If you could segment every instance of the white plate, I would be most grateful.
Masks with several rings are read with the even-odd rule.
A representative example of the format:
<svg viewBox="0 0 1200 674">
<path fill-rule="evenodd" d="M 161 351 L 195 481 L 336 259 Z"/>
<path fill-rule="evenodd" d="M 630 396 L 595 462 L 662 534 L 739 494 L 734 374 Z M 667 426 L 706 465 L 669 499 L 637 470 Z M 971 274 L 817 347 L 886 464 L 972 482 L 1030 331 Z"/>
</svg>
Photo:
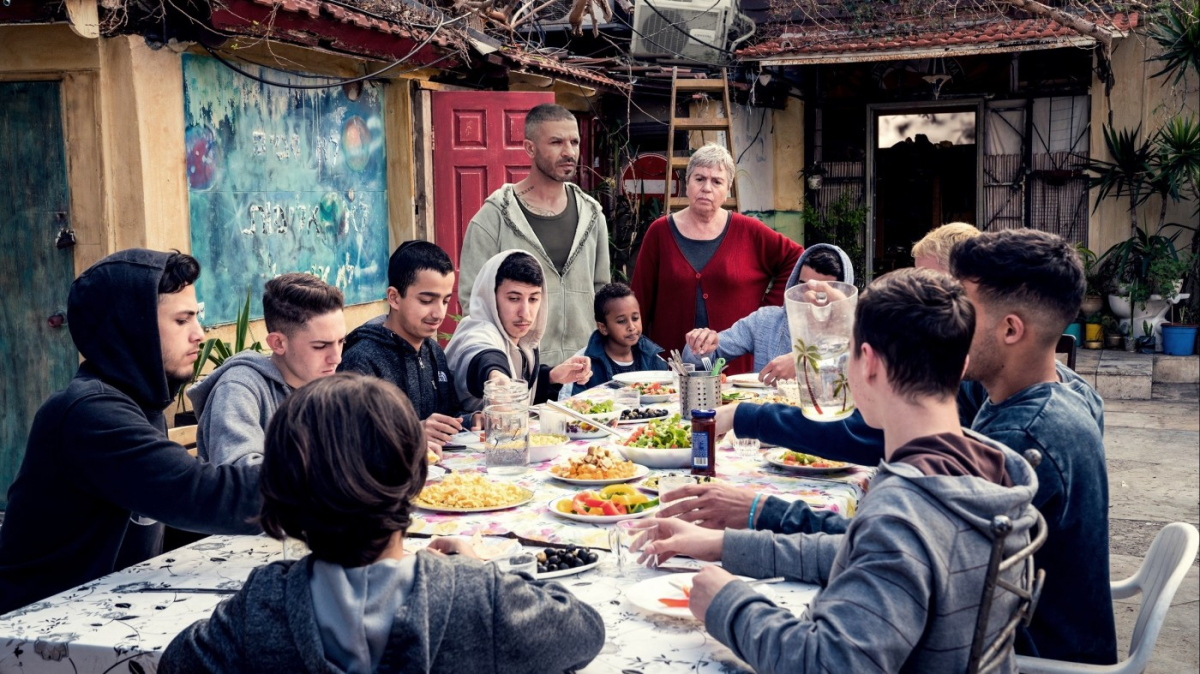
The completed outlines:
<svg viewBox="0 0 1200 674">
<path fill-rule="evenodd" d="M 634 474 L 628 477 L 620 478 L 598 479 L 579 479 L 563 477 L 556 475 L 552 472 L 547 473 L 553 478 L 560 481 L 576 485 L 585 486 L 599 486 L 624 483 L 639 479 L 646 476 L 650 471 L 646 466 L 636 465 Z"/>
<path fill-rule="evenodd" d="M 413 504 L 422 509 L 433 512 L 448 513 L 470 513 L 487 512 L 504 510 L 520 506 L 530 502 L 534 497 L 534 492 L 522 487 L 518 487 L 523 493 L 520 499 L 512 503 L 496 506 L 473 508 L 454 508 L 428 503 L 420 500 L 419 497 L 413 500 Z"/>
<path fill-rule="evenodd" d="M 697 476 L 681 473 L 668 473 L 654 476 L 649 478 L 641 484 L 637 485 L 639 489 L 655 494 L 659 494 L 658 485 L 658 480 L 662 477 L 669 475 L 683 476 L 691 478 L 698 484 L 707 484 L 722 483 L 726 481 L 720 478 L 716 478 L 704 476 Z"/>
<path fill-rule="evenodd" d="M 671 394 L 665 394 L 661 395 L 641 395 L 640 398 L 639 403 L 643 405 L 664 403 L 669 400 Z"/>
<path fill-rule="evenodd" d="M 673 384 L 674 380 L 673 376 L 669 371 L 659 370 L 652 371 L 639 371 L 617 374 L 613 376 L 613 380 L 626 384 L 645 383 L 656 383 Z"/>
<path fill-rule="evenodd" d="M 769 387 L 758 379 L 758 373 L 746 373 L 728 376 L 726 380 L 729 384 L 737 387 L 750 388 L 767 388 Z"/>
<path fill-rule="evenodd" d="M 535 579 L 542 580 L 554 579 L 578 574 L 590 570 L 599 566 L 601 560 L 598 559 L 596 562 L 582 565 L 578 567 L 573 567 L 568 569 L 540 574 L 535 574 Z"/>
<path fill-rule="evenodd" d="M 669 607 L 659 602 L 659 598 L 673 598 L 682 599 L 686 597 L 681 588 L 692 584 L 695 573 L 670 573 L 644 580 L 627 589 L 624 593 L 629 602 L 638 608 L 648 612 L 673 617 L 695 620 L 688 607 Z M 753 589 L 769 597 L 769 591 L 764 591 L 765 587 L 760 585 Z M 753 579 L 743 576 L 734 576 L 739 580 L 748 581 Z"/>
<path fill-rule="evenodd" d="M 671 410 L 664 408 L 658 408 L 663 414 L 655 416 L 638 419 L 622 420 L 617 421 L 617 425 L 637 425 L 646 423 L 652 420 L 664 419 L 670 417 L 672 413 Z"/>
<path fill-rule="evenodd" d="M 836 467 L 823 467 L 801 466 L 785 463 L 782 458 L 787 450 L 778 450 L 764 455 L 765 461 L 774 466 L 803 475 L 816 475 L 843 472 L 854 468 L 854 464 L 844 463 L 840 466 Z"/>
<path fill-rule="evenodd" d="M 656 506 L 638 513 L 608 516 L 602 516 L 580 515 L 573 513 L 566 513 L 558 511 L 554 506 L 559 502 L 563 500 L 571 501 L 571 497 L 556 498 L 549 502 L 548 507 L 553 514 L 562 518 L 586 523 L 601 524 L 613 523 L 626 520 L 641 518 L 652 514 L 659 508 Z"/>
</svg>

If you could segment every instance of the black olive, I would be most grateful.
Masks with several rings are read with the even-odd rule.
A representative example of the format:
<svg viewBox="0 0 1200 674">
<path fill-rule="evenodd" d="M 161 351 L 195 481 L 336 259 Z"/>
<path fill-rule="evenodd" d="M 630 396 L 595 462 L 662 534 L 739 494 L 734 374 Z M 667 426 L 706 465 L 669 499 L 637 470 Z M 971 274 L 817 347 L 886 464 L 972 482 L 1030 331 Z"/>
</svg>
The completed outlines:
<svg viewBox="0 0 1200 674">
<path fill-rule="evenodd" d="M 547 573 L 547 566 L 544 564 L 538 564 L 537 567 L 537 572 L 538 574 L 542 574 Z"/>
<path fill-rule="evenodd" d="M 588 552 L 586 558 L 586 562 L 589 564 L 597 562 L 599 557 L 597 552 Z"/>
<path fill-rule="evenodd" d="M 547 572 L 554 572 L 559 570 L 559 565 L 553 563 L 546 565 Z"/>
</svg>

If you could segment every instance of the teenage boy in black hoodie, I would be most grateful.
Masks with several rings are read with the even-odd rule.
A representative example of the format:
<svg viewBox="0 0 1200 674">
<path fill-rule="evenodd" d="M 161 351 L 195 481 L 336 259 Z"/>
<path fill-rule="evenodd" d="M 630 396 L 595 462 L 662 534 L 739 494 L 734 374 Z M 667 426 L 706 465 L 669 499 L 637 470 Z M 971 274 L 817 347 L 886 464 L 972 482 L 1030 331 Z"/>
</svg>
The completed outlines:
<svg viewBox="0 0 1200 674">
<path fill-rule="evenodd" d="M 436 341 L 438 330 L 445 317 L 454 288 L 455 276 L 453 262 L 440 247 L 425 241 L 410 241 L 399 246 L 389 259 L 387 299 L 389 309 L 386 316 L 373 319 L 348 334 L 339 371 L 351 371 L 378 377 L 395 385 L 408 396 L 424 427 L 429 449 L 440 456 L 442 446 L 455 434 L 474 425 L 471 413 L 465 413 L 456 394 L 444 351 Z"/>
<path fill-rule="evenodd" d="M 0 614 L 113 572 L 120 560 L 136 564 L 161 552 L 162 523 L 141 524 L 149 518 L 182 529 L 209 534 L 253 534 L 261 529 L 249 521 L 260 509 L 259 466 L 216 466 L 193 459 L 183 447 L 167 439 L 164 413 L 182 384 L 190 379 L 202 337 L 194 285 L 200 265 L 189 255 L 133 249 L 113 254 L 89 268 L 73 282 L 68 301 L 68 323 L 74 344 L 85 359 L 69 386 L 48 398 L 34 418 L 22 466 L 8 494 L 9 506 L 0 534 Z"/>
</svg>

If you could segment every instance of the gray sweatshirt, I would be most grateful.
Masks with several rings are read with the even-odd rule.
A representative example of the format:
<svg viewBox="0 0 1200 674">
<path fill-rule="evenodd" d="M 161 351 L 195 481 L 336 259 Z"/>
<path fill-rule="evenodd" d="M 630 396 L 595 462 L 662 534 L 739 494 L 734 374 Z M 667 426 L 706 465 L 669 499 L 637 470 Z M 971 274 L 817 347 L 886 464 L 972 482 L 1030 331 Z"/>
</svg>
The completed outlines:
<svg viewBox="0 0 1200 674">
<path fill-rule="evenodd" d="M 1005 542 L 1006 556 L 1027 544 L 1036 515 L 1031 503 L 1038 486 L 1035 473 L 1025 460 L 1002 444 L 968 432 L 970 437 L 1003 450 L 1006 470 L 1014 486 L 1007 488 L 977 477 L 926 476 L 907 463 L 884 463 L 845 534 L 780 535 L 765 531 L 726 530 L 722 562 L 730 573 L 759 577 L 781 576 L 825 586 L 800 618 L 778 607 L 741 581 L 731 582 L 717 594 L 704 617 L 709 632 L 759 672 L 956 672 L 965 671 L 992 542 L 990 521 L 1001 513 L 1010 517 L 1015 527 Z M 989 622 L 990 640 L 1015 609 L 1016 595 L 998 591 Z M 1003 577 L 1014 585 L 1023 585 L 1024 565 L 1017 565 Z M 1011 651 L 1000 672 L 1016 672 Z"/>
<path fill-rule="evenodd" d="M 187 392 L 198 419 L 197 448 L 199 456 L 215 464 L 256 464 L 262 461 L 265 429 L 272 415 L 291 390 L 269 356 L 252 351 L 244 351 L 233 356 Z"/>
<path fill-rule="evenodd" d="M 469 559 L 420 553 L 399 563 L 381 562 L 357 569 L 324 565 L 310 557 L 294 562 L 276 562 L 253 571 L 240 592 L 216 607 L 211 617 L 187 627 L 164 651 L 157 672 L 300 672 L 337 674 L 368 671 L 443 674 L 483 674 L 552 673 L 582 668 L 598 654 L 606 637 L 600 614 L 553 581 L 533 581 Z"/>
</svg>

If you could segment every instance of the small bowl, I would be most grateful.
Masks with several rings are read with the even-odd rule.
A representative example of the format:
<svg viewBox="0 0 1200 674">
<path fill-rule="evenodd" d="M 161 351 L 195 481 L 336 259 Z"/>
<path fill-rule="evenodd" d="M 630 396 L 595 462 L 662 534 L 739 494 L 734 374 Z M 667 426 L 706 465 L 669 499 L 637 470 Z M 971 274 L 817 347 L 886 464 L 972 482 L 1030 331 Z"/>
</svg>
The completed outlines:
<svg viewBox="0 0 1200 674">
<path fill-rule="evenodd" d="M 670 448 L 666 449 L 634 447 L 617 444 L 613 446 L 629 461 L 655 469 L 668 469 L 691 468 L 692 452 L 691 448 Z"/>
<path fill-rule="evenodd" d="M 529 450 L 531 463 L 536 463 L 550 460 L 558 456 L 569 440 L 566 435 L 545 433 L 530 434 L 530 445 Z M 555 442 L 550 442 L 551 437 L 555 438 Z M 535 445 L 535 440 L 539 443 Z"/>
</svg>

